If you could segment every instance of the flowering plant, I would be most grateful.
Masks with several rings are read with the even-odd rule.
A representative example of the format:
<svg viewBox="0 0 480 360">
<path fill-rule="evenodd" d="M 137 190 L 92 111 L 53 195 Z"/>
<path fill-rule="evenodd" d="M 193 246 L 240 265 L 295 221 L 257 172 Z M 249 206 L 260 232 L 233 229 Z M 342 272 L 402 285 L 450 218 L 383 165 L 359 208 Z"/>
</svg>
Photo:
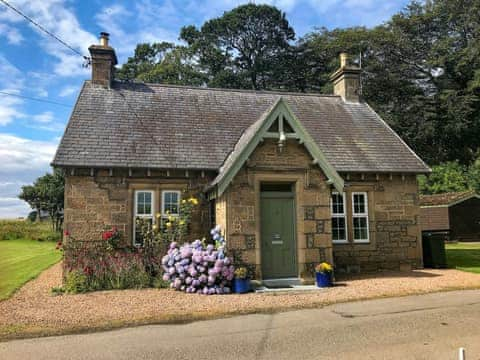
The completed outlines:
<svg viewBox="0 0 480 360">
<path fill-rule="evenodd" d="M 237 268 L 234 273 L 235 277 L 235 278 L 240 279 L 246 279 L 248 274 L 247 269 L 244 267 L 239 267 L 241 268 Z"/>
<path fill-rule="evenodd" d="M 164 271 L 163 280 L 168 281 L 173 289 L 190 293 L 195 293 L 208 295 L 215 294 L 226 294 L 231 292 L 230 283 L 234 276 L 234 267 L 230 258 L 225 255 L 224 248 L 225 242 L 223 237 L 220 233 L 220 227 L 218 226 L 211 230 L 212 238 L 217 239 L 216 245 L 210 244 L 205 246 L 204 242 L 197 240 L 191 243 L 186 243 L 179 247 L 176 242 L 172 242 L 169 247 L 168 253 L 162 259 L 162 266 Z"/>
<path fill-rule="evenodd" d="M 315 267 L 315 271 L 319 273 L 329 273 L 333 272 L 333 266 L 330 264 L 326 262 L 322 262 Z"/>
<path fill-rule="evenodd" d="M 102 233 L 102 240 L 106 242 L 107 244 L 107 248 L 110 252 L 118 248 L 121 239 L 121 235 L 117 228 L 113 227 L 109 230 L 107 230 Z"/>
</svg>

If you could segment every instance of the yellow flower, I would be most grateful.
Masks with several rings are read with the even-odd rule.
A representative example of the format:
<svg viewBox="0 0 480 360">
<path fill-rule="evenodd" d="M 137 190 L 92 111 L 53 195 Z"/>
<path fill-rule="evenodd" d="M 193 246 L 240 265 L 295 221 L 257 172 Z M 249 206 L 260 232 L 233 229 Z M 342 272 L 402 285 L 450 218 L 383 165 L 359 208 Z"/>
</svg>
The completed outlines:
<svg viewBox="0 0 480 360">
<path fill-rule="evenodd" d="M 171 227 L 172 225 L 172 223 L 171 222 L 167 222 L 165 225 L 167 226 L 165 227 Z"/>
<path fill-rule="evenodd" d="M 184 220 L 180 220 L 179 223 L 180 225 L 184 225 L 185 223 L 185 221 Z"/>
<path fill-rule="evenodd" d="M 318 272 L 324 273 L 327 272 L 332 272 L 333 270 L 333 266 L 328 263 L 324 262 L 323 262 L 319 264 L 318 264 L 315 269 Z"/>
<path fill-rule="evenodd" d="M 187 202 L 184 198 L 181 202 L 183 204 L 185 204 Z"/>
<path fill-rule="evenodd" d="M 161 213 L 157 213 L 156 216 L 157 220 L 158 219 L 161 217 Z"/>
<path fill-rule="evenodd" d="M 152 226 L 152 229 L 155 231 L 159 230 L 158 229 L 158 224 L 157 226 L 156 224 Z"/>
<path fill-rule="evenodd" d="M 169 222 L 171 222 L 175 221 L 175 218 L 173 216 L 169 215 L 168 218 Z"/>
<path fill-rule="evenodd" d="M 193 204 L 193 205 L 197 205 L 198 204 L 198 200 L 196 198 L 192 197 L 187 200 Z"/>
</svg>

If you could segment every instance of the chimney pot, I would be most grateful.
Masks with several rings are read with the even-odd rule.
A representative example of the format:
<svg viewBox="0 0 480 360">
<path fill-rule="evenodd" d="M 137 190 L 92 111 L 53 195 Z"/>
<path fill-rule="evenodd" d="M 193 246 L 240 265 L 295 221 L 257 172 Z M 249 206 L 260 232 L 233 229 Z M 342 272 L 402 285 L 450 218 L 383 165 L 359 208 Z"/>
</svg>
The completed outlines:
<svg viewBox="0 0 480 360">
<path fill-rule="evenodd" d="M 348 62 L 348 54 L 344 52 L 340 53 L 340 68 L 343 68 L 347 66 Z"/>
<path fill-rule="evenodd" d="M 360 84 L 360 79 L 361 69 L 354 65 L 349 65 L 349 58 L 347 53 L 343 52 L 340 55 L 340 68 L 335 71 L 330 77 L 331 81 L 333 82 L 334 88 L 334 94 L 341 96 L 344 101 L 355 102 L 359 102 L 361 93 Z"/>
<path fill-rule="evenodd" d="M 100 45 L 104 47 L 108 47 L 109 45 L 109 33 L 103 32 L 101 32 L 100 35 Z"/>
</svg>

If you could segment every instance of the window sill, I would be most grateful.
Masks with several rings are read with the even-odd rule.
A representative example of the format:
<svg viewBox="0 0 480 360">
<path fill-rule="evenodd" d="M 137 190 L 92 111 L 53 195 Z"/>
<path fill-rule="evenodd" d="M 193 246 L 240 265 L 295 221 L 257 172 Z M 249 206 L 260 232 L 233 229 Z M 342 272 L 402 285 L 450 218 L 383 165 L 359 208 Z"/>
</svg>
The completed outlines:
<svg viewBox="0 0 480 360">
<path fill-rule="evenodd" d="M 349 241 L 347 240 L 332 240 L 332 244 L 336 245 L 337 244 L 349 244 Z"/>
<path fill-rule="evenodd" d="M 370 240 L 354 240 L 354 242 L 352 243 L 357 244 L 369 244 L 370 242 Z"/>
</svg>

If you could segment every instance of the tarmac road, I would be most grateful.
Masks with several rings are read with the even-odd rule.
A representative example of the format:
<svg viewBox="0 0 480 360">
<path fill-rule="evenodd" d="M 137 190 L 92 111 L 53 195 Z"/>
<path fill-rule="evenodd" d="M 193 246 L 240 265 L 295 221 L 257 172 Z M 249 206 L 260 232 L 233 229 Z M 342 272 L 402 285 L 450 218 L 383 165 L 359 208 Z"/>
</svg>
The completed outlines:
<svg viewBox="0 0 480 360">
<path fill-rule="evenodd" d="M 231 318 L 177 325 L 162 325 L 146 326 L 96 333 L 10 341 L 0 344 L 0 359 L 171 359 L 370 359 L 458 359 L 458 347 L 465 347 L 467 360 L 480 359 L 480 290 L 471 290 L 338 304 L 318 309 L 295 311 L 273 314 L 248 315 Z"/>
</svg>

